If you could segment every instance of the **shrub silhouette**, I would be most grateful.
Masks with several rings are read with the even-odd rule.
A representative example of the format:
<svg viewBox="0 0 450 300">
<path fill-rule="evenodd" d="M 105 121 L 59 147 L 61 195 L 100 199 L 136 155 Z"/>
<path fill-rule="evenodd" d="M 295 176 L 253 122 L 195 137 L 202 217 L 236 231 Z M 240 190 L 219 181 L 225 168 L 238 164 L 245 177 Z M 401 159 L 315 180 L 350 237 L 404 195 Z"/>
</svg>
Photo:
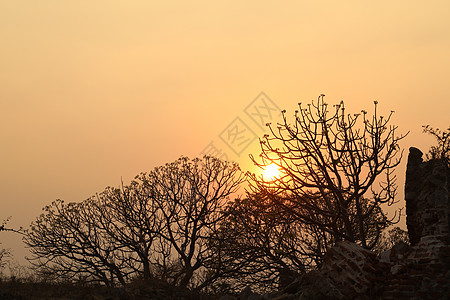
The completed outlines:
<svg viewBox="0 0 450 300">
<path fill-rule="evenodd" d="M 428 125 L 423 126 L 423 132 L 432 135 L 437 141 L 437 145 L 430 147 L 429 151 L 426 155 L 426 159 L 438 159 L 442 160 L 448 166 L 450 166 L 450 127 L 443 131 L 437 128 L 435 129 Z"/>
</svg>

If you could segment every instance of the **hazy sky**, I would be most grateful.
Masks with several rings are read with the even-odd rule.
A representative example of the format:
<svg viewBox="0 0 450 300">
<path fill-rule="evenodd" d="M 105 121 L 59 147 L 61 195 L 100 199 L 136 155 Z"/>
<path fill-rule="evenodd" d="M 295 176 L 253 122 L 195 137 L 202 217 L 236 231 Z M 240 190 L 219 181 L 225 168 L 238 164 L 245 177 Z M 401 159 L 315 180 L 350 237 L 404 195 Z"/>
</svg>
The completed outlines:
<svg viewBox="0 0 450 300">
<path fill-rule="evenodd" d="M 68 201 L 81 201 L 110 185 L 118 186 L 122 177 L 126 184 L 138 173 L 176 159 L 181 155 L 196 156 L 211 143 L 247 170 L 251 168 L 247 153 L 258 154 L 258 142 L 254 140 L 237 155 L 223 139 L 227 129 L 245 126 L 258 137 L 265 133 L 248 114 L 257 96 L 263 91 L 276 106 L 292 115 L 298 101 L 308 102 L 323 93 L 330 104 L 344 100 L 350 112 L 373 111 L 373 100 L 379 100 L 381 112 L 396 111 L 392 123 L 411 133 L 400 145 L 405 148 L 416 146 L 426 151 L 433 140 L 422 133 L 422 125 L 428 124 L 443 129 L 449 125 L 450 97 L 450 1 L 247 1 L 192 1 L 0 0 L 0 221 L 13 215 L 12 226 L 26 226 L 41 213 L 41 208 L 58 198 Z M 18 261 L 26 254 L 19 237 L 0 232 L 0 241 L 4 247 L 12 247 Z M 405 159 L 399 169 L 399 189 L 403 191 Z"/>
</svg>

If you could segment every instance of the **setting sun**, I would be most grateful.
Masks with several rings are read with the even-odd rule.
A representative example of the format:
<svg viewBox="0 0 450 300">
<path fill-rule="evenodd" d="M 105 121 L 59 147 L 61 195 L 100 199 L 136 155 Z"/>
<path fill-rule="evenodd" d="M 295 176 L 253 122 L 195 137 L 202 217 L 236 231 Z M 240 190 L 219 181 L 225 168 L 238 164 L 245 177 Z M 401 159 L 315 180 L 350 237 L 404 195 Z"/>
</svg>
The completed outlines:
<svg viewBox="0 0 450 300">
<path fill-rule="evenodd" d="M 280 173 L 280 171 L 277 165 L 272 163 L 264 167 L 263 174 L 264 179 L 268 180 L 272 180 L 278 177 Z"/>
</svg>

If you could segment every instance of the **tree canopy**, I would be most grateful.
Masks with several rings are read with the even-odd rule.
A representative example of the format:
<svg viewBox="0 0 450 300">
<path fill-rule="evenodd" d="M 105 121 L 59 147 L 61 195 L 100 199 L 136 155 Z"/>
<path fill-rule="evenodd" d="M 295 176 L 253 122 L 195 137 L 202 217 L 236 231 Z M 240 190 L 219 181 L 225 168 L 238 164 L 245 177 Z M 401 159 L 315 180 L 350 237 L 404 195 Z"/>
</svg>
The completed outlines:
<svg viewBox="0 0 450 300">
<path fill-rule="evenodd" d="M 264 166 L 272 163 L 277 165 L 281 172 L 281 176 L 269 181 L 252 175 L 254 192 L 276 195 L 273 204 L 282 206 L 304 223 L 319 226 L 321 230 L 331 235 L 334 240 L 344 239 L 359 243 L 366 248 L 372 248 L 377 242 L 380 231 L 390 223 L 380 208 L 381 203 L 391 204 L 395 201 L 396 191 L 396 180 L 393 170 L 400 162 L 402 154 L 398 143 L 405 135 L 397 135 L 397 126 L 390 125 L 393 111 L 386 117 L 378 115 L 376 100 L 373 115 L 369 116 L 364 110 L 356 114 L 347 114 L 343 101 L 331 107 L 324 101 L 324 94 L 318 100 L 304 106 L 299 102 L 299 109 L 295 111 L 293 122 L 288 121 L 286 111 L 282 111 L 282 122 L 274 126 L 267 124 L 270 131 L 261 141 L 261 153 L 259 161 L 251 157 L 257 165 Z"/>
<path fill-rule="evenodd" d="M 30 261 L 36 266 L 37 270 L 53 277 L 74 280 L 99 281 L 111 286 L 117 282 L 123 284 L 133 279 L 140 278 L 144 279 L 157 278 L 182 287 L 201 288 L 221 277 L 220 260 L 208 246 L 211 240 L 215 238 L 217 223 L 225 216 L 222 212 L 226 202 L 233 193 L 237 191 L 243 177 L 237 164 L 229 163 L 210 157 L 190 160 L 184 156 L 176 161 L 139 175 L 128 185 L 123 185 L 118 188 L 108 187 L 101 193 L 79 203 L 65 203 L 59 199 L 43 209 L 44 213 L 33 222 L 24 239 L 32 254 Z"/>
</svg>

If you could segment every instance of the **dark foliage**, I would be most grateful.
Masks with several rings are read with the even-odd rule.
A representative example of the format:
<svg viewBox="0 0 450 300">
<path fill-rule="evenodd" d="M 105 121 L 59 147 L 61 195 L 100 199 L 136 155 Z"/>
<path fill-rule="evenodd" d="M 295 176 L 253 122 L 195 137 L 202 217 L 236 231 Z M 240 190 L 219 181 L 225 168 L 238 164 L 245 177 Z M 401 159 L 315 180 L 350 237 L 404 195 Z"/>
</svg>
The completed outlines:
<svg viewBox="0 0 450 300">
<path fill-rule="evenodd" d="M 435 129 L 427 125 L 423 127 L 423 132 L 432 135 L 437 141 L 437 145 L 430 147 L 429 151 L 426 156 L 427 159 L 439 159 L 443 160 L 446 165 L 450 167 L 450 127 L 443 131 L 437 128 Z"/>
<path fill-rule="evenodd" d="M 382 252 L 390 249 L 395 245 L 400 242 L 402 242 L 408 245 L 409 245 L 409 241 L 408 232 L 396 226 L 391 229 L 385 231 L 381 236 L 379 241 L 375 247 L 371 250 L 377 254 L 379 254 Z"/>
</svg>

